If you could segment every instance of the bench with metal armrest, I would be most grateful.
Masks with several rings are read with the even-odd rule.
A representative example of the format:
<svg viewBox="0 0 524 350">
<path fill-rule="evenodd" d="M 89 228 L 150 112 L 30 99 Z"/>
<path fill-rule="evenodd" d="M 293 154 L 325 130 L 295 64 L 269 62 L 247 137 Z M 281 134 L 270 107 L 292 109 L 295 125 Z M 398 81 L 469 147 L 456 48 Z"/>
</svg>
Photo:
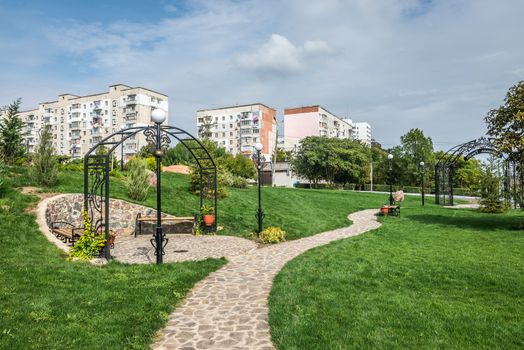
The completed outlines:
<svg viewBox="0 0 524 350">
<path fill-rule="evenodd" d="M 72 224 L 68 222 L 60 221 L 55 221 L 51 223 L 51 232 L 65 243 L 70 242 L 74 246 L 75 241 L 83 235 L 84 227 L 76 227 Z M 65 225 L 68 227 L 61 227 Z"/>
</svg>

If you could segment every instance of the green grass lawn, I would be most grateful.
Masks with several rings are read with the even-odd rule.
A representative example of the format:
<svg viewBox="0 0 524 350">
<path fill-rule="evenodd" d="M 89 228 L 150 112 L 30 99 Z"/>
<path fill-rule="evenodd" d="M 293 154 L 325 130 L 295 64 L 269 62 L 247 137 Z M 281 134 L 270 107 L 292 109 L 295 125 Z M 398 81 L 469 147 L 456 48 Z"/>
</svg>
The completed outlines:
<svg viewBox="0 0 524 350">
<path fill-rule="evenodd" d="M 524 221 L 521 211 L 502 215 L 482 214 L 472 210 L 446 209 L 430 205 L 424 208 L 409 203 L 402 209 L 402 218 L 384 218 L 382 227 L 378 230 L 311 250 L 288 263 L 276 278 L 269 301 L 272 339 L 279 349 L 524 349 L 524 232 L 515 230 L 517 221 Z"/>
<path fill-rule="evenodd" d="M 352 212 L 368 208 L 378 208 L 388 200 L 388 196 L 383 194 L 358 193 L 346 191 L 320 190 L 263 187 L 262 192 L 262 198 L 263 208 L 266 216 L 264 222 L 265 227 L 270 226 L 281 226 L 287 233 L 286 239 L 294 239 L 345 226 L 350 224 L 347 215 Z M 220 234 L 248 237 L 256 230 L 257 190 L 255 186 L 244 189 L 229 189 L 229 197 L 219 200 L 218 207 L 218 224 L 225 229 Z M 188 192 L 188 176 L 170 173 L 162 173 L 162 210 L 168 213 L 182 216 L 191 215 L 199 209 L 199 197 Z M 83 174 L 79 172 L 60 172 L 60 182 L 55 186 L 44 190 L 67 193 L 83 193 Z M 120 180 L 112 179 L 110 189 L 111 197 L 123 199 L 134 202 L 128 196 L 124 185 Z M 150 188 L 148 196 L 145 201 L 138 203 L 151 207 L 156 207 L 156 188 Z M 20 183 L 31 184 L 30 180 L 23 174 Z M 419 198 L 407 198 L 408 201 L 418 202 Z"/>
<path fill-rule="evenodd" d="M 225 259 L 210 259 L 205 261 L 157 265 L 125 265 L 113 262 L 101 269 L 84 262 L 71 262 L 66 260 L 63 252 L 50 243 L 39 231 L 33 214 L 24 213 L 24 208 L 35 202 L 36 198 L 22 195 L 14 190 L 9 190 L 6 196 L 0 199 L 0 246 L 2 251 L 0 255 L 0 349 L 148 349 L 156 331 L 164 325 L 169 314 L 194 284 L 225 263 Z"/>
</svg>

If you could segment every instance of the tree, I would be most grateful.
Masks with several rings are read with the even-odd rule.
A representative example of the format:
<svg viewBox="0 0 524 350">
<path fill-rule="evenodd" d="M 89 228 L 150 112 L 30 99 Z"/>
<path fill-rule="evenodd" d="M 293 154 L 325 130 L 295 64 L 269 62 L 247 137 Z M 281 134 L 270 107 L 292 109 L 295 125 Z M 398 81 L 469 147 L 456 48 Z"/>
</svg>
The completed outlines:
<svg viewBox="0 0 524 350">
<path fill-rule="evenodd" d="M 275 151 L 276 153 L 276 162 L 288 162 L 292 160 L 293 156 L 293 151 L 291 150 L 286 151 L 286 150 L 280 148 L 276 148 L 271 158 L 272 160 L 275 155 Z"/>
<path fill-rule="evenodd" d="M 400 145 L 401 156 L 404 160 L 403 168 L 404 166 L 402 179 L 404 184 L 409 185 L 418 185 L 420 177 L 419 163 L 424 160 L 426 173 L 431 176 L 435 165 L 435 159 L 432 140 L 431 138 L 424 135 L 423 131 L 417 128 L 415 128 L 408 131 L 405 135 L 401 136 L 401 147 Z"/>
<path fill-rule="evenodd" d="M 24 140 L 22 132 L 24 125 L 23 121 L 18 116 L 21 99 L 19 98 L 8 106 L 4 118 L 0 120 L 0 157 L 8 164 L 13 164 L 25 154 L 25 149 Z"/>
<path fill-rule="evenodd" d="M 189 165 L 193 159 L 192 155 L 186 147 L 182 143 L 178 143 L 176 146 L 167 150 L 165 155 L 162 159 L 162 162 L 166 165 L 175 165 L 180 164 Z"/>
<path fill-rule="evenodd" d="M 345 139 L 318 137 L 307 137 L 300 141 L 298 149 L 291 163 L 293 171 L 299 175 L 306 178 L 313 184 L 317 184 L 320 180 L 324 180 L 330 183 L 350 183 L 363 184 L 368 181 L 369 163 L 371 155 L 369 149 L 356 141 Z"/>
<path fill-rule="evenodd" d="M 488 135 L 495 137 L 494 141 L 499 151 L 508 154 L 514 161 L 524 162 L 524 81 L 521 81 L 509 89 L 504 100 L 504 104 L 497 109 L 490 110 L 485 118 L 488 125 Z"/>
<path fill-rule="evenodd" d="M 255 179 L 257 172 L 253 161 L 240 154 L 235 155 L 237 156 L 232 156 L 228 155 L 223 161 L 224 165 L 229 172 L 234 175 L 239 177 L 246 178 Z"/>
<path fill-rule="evenodd" d="M 40 140 L 33 159 L 33 174 L 36 181 L 41 185 L 49 186 L 56 184 L 58 177 L 58 163 L 56 157 L 53 155 L 54 151 L 52 145 L 52 134 L 49 126 L 44 126 L 40 133 Z"/>
</svg>

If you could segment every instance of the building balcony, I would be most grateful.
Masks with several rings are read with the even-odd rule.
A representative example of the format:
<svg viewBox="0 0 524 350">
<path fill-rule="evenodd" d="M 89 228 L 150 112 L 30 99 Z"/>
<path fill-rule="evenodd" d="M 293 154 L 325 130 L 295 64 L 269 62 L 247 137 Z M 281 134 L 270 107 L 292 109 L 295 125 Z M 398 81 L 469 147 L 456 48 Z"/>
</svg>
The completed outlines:
<svg viewBox="0 0 524 350">
<path fill-rule="evenodd" d="M 80 120 L 81 118 L 81 114 L 78 112 L 74 112 L 76 113 L 72 113 L 70 117 L 70 120 Z"/>
<path fill-rule="evenodd" d="M 73 130 L 81 130 L 81 124 L 79 123 L 73 123 L 71 124 L 70 125 L 70 129 Z"/>
<path fill-rule="evenodd" d="M 91 135 L 95 136 L 103 134 L 102 133 L 102 132 L 100 128 L 93 128 L 91 131 Z"/>
<path fill-rule="evenodd" d="M 132 120 L 136 120 L 138 115 L 137 111 L 132 113 L 126 113 L 126 120 L 128 121 Z"/>
<path fill-rule="evenodd" d="M 137 98 L 135 97 L 137 96 L 131 96 L 125 99 L 126 106 L 127 105 L 136 105 L 138 102 Z"/>
<path fill-rule="evenodd" d="M 76 140 L 81 138 L 81 134 L 80 133 L 76 133 L 71 135 L 71 140 Z"/>
</svg>

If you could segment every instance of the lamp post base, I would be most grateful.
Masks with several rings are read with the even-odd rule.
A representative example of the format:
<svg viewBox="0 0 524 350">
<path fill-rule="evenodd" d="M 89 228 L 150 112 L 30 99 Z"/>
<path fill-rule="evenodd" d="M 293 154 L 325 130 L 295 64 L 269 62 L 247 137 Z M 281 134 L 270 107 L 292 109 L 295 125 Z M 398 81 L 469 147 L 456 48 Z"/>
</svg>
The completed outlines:
<svg viewBox="0 0 524 350">
<path fill-rule="evenodd" d="M 259 208 L 256 215 L 258 223 L 258 229 L 257 233 L 258 235 L 262 232 L 263 228 L 263 219 L 265 215 L 264 214 L 263 210 L 260 208 Z"/>
</svg>

